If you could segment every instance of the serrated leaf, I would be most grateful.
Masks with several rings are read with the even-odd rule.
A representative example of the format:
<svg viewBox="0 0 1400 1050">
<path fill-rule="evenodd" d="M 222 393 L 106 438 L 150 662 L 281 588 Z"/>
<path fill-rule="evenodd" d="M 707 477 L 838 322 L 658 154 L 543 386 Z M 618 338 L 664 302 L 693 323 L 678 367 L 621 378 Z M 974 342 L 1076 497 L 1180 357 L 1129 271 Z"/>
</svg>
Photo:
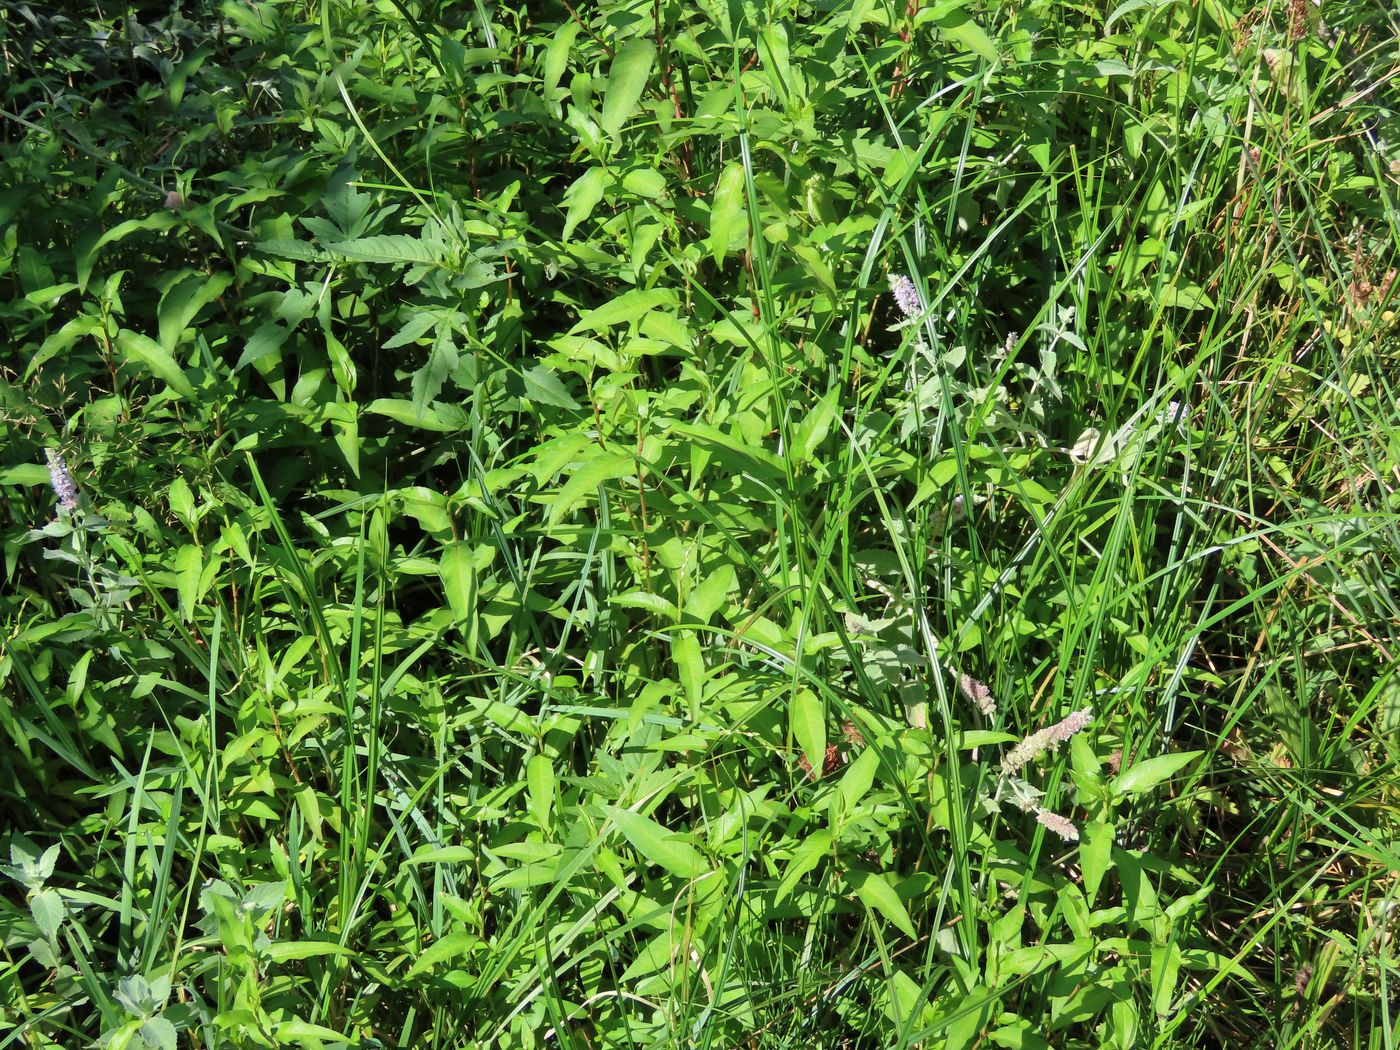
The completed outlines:
<svg viewBox="0 0 1400 1050">
<path fill-rule="evenodd" d="M 604 96 L 600 125 L 608 135 L 615 137 L 633 114 L 649 80 L 656 55 L 656 45 L 647 37 L 635 37 L 618 50 L 611 64 Z"/>
<path fill-rule="evenodd" d="M 693 879 L 709 870 L 709 865 L 685 836 L 668 831 L 656 822 L 633 811 L 606 804 L 603 809 L 631 845 L 647 861 L 658 865 L 672 874 L 685 879 Z"/>
<path fill-rule="evenodd" d="M 123 356 L 163 381 L 178 395 L 190 401 L 197 400 L 196 391 L 172 354 L 149 337 L 127 329 L 120 329 L 117 338 L 117 346 Z"/>
<path fill-rule="evenodd" d="M 62 898 L 57 891 L 49 889 L 40 889 L 29 896 L 30 913 L 41 933 L 50 941 L 56 937 L 66 911 Z"/>
<path fill-rule="evenodd" d="M 1141 795 L 1153 789 L 1205 753 L 1199 750 L 1164 755 L 1138 762 L 1122 772 L 1111 784 L 1111 790 L 1115 799 L 1120 799 L 1133 795 Z"/>
</svg>

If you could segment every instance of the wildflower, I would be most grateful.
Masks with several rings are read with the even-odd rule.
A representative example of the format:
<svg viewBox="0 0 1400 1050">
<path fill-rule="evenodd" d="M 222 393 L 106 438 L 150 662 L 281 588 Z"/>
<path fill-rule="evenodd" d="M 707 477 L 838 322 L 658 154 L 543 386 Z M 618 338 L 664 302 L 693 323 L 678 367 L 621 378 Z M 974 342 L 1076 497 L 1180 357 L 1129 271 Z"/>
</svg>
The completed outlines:
<svg viewBox="0 0 1400 1050">
<path fill-rule="evenodd" d="M 917 318 L 924 311 L 921 297 L 916 286 L 910 277 L 903 275 L 891 274 L 888 278 L 891 290 L 898 308 L 905 318 L 912 320 Z"/>
<path fill-rule="evenodd" d="M 1054 751 L 1058 746 L 1086 727 L 1092 719 L 1092 708 L 1087 707 L 1069 715 L 1058 723 L 1029 735 L 1007 752 L 1002 761 L 1002 772 L 1006 775 L 1013 774 L 1028 762 L 1048 751 Z"/>
<path fill-rule="evenodd" d="M 986 685 L 966 674 L 962 674 L 959 678 L 959 687 L 964 698 L 975 705 L 983 715 L 989 718 L 995 715 L 997 708 L 995 699 Z"/>
<path fill-rule="evenodd" d="M 62 454 L 52 449 L 46 449 L 45 451 L 52 487 L 60 508 L 66 511 L 75 511 L 78 506 L 78 492 Z"/>
<path fill-rule="evenodd" d="M 850 720 L 844 720 L 841 727 L 843 735 L 849 745 L 859 748 L 866 746 L 866 741 L 863 735 L 857 726 Z"/>
<path fill-rule="evenodd" d="M 1045 808 L 1041 808 L 1036 811 L 1037 822 L 1050 831 L 1058 835 L 1067 843 L 1079 840 L 1079 833 L 1077 827 L 1068 819 Z"/>
</svg>

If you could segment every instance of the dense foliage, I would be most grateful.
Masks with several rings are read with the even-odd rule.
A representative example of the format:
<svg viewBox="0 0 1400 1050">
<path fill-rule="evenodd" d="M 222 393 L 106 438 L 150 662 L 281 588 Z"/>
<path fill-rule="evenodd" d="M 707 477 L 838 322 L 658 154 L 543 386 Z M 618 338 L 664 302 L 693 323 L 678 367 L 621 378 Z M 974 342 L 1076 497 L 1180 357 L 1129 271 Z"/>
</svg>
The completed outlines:
<svg viewBox="0 0 1400 1050">
<path fill-rule="evenodd" d="M 0 1037 L 22 1046 L 1391 1047 L 1396 1039 L 1397 758 L 1400 754 L 1396 268 L 1400 245 L 1400 33 L 1386 4 L 1170 3 L 666 0 L 488 6 L 414 0 L 0 6 L 0 497 L 6 510 L 0 630 Z"/>
</svg>

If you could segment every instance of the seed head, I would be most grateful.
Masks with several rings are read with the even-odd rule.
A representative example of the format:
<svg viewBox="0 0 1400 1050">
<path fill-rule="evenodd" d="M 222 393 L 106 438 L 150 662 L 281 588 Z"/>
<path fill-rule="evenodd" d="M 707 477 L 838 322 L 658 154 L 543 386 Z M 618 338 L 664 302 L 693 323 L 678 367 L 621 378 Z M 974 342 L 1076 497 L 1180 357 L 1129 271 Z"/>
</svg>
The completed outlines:
<svg viewBox="0 0 1400 1050">
<path fill-rule="evenodd" d="M 1013 774 L 1028 762 L 1048 751 L 1054 751 L 1060 744 L 1085 728 L 1092 719 L 1092 708 L 1087 707 L 1071 714 L 1056 724 L 1029 735 L 1008 751 L 1002 760 L 1002 771 L 1005 776 Z"/>
<path fill-rule="evenodd" d="M 988 719 L 996 714 L 997 707 L 995 699 L 986 685 L 966 674 L 962 674 L 959 678 L 959 688 L 965 699 L 976 706 Z"/>
<path fill-rule="evenodd" d="M 1036 811 L 1037 822 L 1052 832 L 1058 835 L 1067 843 L 1079 840 L 1079 833 L 1077 827 L 1068 819 L 1047 809 L 1041 808 Z"/>
</svg>

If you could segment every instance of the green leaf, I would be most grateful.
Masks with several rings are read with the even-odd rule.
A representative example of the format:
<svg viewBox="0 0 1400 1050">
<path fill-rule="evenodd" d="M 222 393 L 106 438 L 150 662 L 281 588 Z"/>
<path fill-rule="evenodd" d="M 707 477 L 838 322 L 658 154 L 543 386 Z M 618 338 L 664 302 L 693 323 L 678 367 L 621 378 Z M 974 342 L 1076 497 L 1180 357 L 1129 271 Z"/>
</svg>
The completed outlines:
<svg viewBox="0 0 1400 1050">
<path fill-rule="evenodd" d="M 911 917 L 899 895 L 886 879 L 879 873 L 852 868 L 847 877 L 857 896 L 868 906 L 911 939 L 918 939 Z"/>
<path fill-rule="evenodd" d="M 447 253 L 446 246 L 442 242 L 406 235 L 379 235 L 344 241 L 334 242 L 326 246 L 328 251 L 351 260 L 375 263 L 404 264 L 441 264 Z"/>
<path fill-rule="evenodd" d="M 345 958 L 356 958 L 356 952 L 349 948 L 333 941 L 305 940 L 297 941 L 276 942 L 266 947 L 265 954 L 275 962 L 287 962 L 329 956 Z"/>
<path fill-rule="evenodd" d="M 478 580 L 475 559 L 471 548 L 466 542 L 454 542 L 447 545 L 442 554 L 439 566 L 440 578 L 456 623 L 461 624 L 470 623 L 477 613 L 478 601 Z"/>
<path fill-rule="evenodd" d="M 710 866 L 685 836 L 668 831 L 659 824 L 633 811 L 606 804 L 603 809 L 630 844 L 649 862 L 656 864 L 680 878 L 693 879 L 710 870 Z"/>
<path fill-rule="evenodd" d="M 157 311 L 159 329 L 157 342 L 168 351 L 173 352 L 187 329 L 201 309 L 218 298 L 232 282 L 232 275 L 224 273 L 207 276 L 196 274 L 189 275 L 168 289 L 160 301 Z"/>
<path fill-rule="evenodd" d="M 794 451 L 799 462 L 806 463 L 815 460 L 817 451 L 829 432 L 836 417 L 839 400 L 839 389 L 833 388 L 817 404 L 814 409 L 801 420 L 793 436 Z"/>
<path fill-rule="evenodd" d="M 568 206 L 562 236 L 563 242 L 568 242 L 575 228 L 590 215 L 603 197 L 607 179 L 607 173 L 603 167 L 592 167 L 587 170 L 572 183 L 563 196 Z"/>
<path fill-rule="evenodd" d="M 291 333 L 287 327 L 274 321 L 268 321 L 260 325 L 246 341 L 244 350 L 234 367 L 235 374 L 249 365 L 262 359 L 275 357 Z"/>
<path fill-rule="evenodd" d="M 448 934 L 430 945 L 418 954 L 413 964 L 406 972 L 403 978 L 406 982 L 432 969 L 442 963 L 467 955 L 480 940 L 476 935 L 464 930 L 458 930 Z"/>
<path fill-rule="evenodd" d="M 597 493 L 599 486 L 609 480 L 634 474 L 636 467 L 631 457 L 611 454 L 600 454 L 590 459 L 577 469 L 557 493 L 544 500 L 549 505 L 548 524 L 552 526 L 558 524 L 560 520 L 588 497 Z"/>
<path fill-rule="evenodd" d="M 177 552 L 174 563 L 176 575 L 179 607 L 180 614 L 187 622 L 192 617 L 200 596 L 200 579 L 203 567 L 203 552 L 199 546 L 192 544 L 185 544 Z"/>
<path fill-rule="evenodd" d="M 879 767 L 879 755 L 873 747 L 866 747 L 855 760 L 847 767 L 840 780 L 838 787 L 839 796 L 842 801 L 844 812 L 849 813 L 869 791 L 873 784 L 876 773 Z"/>
<path fill-rule="evenodd" d="M 791 732 L 810 765 L 813 778 L 820 776 L 825 762 L 826 742 L 825 710 L 815 693 L 803 688 L 791 699 L 789 714 Z"/>
<path fill-rule="evenodd" d="M 569 59 L 573 44 L 580 28 L 579 23 L 570 19 L 563 22 L 556 31 L 547 49 L 544 61 L 542 75 L 542 94 L 548 99 L 558 86 Z"/>
<path fill-rule="evenodd" d="M 781 903 L 796 887 L 799 881 L 825 857 L 830 853 L 834 840 L 834 835 L 831 830 L 823 828 L 803 838 L 788 864 L 785 872 L 776 892 L 776 903 Z"/>
<path fill-rule="evenodd" d="M 969 51 L 991 62 L 996 62 L 999 56 L 993 42 L 987 33 L 959 6 L 935 16 L 934 22 L 945 37 L 965 51 Z"/>
<path fill-rule="evenodd" d="M 709 248 L 716 265 L 720 264 L 724 256 L 747 245 L 749 235 L 748 218 L 745 207 L 744 172 L 742 165 L 737 161 L 732 161 L 726 165 L 717 182 L 710 213 Z"/>
<path fill-rule="evenodd" d="M 461 430 L 467 425 L 467 415 L 459 406 L 436 403 L 425 406 L 422 412 L 408 399 L 379 398 L 365 407 L 364 411 L 389 417 L 400 423 L 421 429 L 445 433 Z"/>
<path fill-rule="evenodd" d="M 525 387 L 525 399 L 533 403 L 543 404 L 566 409 L 577 409 L 581 406 L 570 394 L 567 388 L 557 376 L 542 365 L 536 365 L 523 371 L 522 376 Z"/>
<path fill-rule="evenodd" d="M 545 755 L 535 755 L 528 761 L 526 779 L 531 814 L 540 828 L 550 827 L 550 819 L 555 797 L 556 781 L 553 761 Z"/>
<path fill-rule="evenodd" d="M 692 716 L 698 718 L 703 696 L 705 668 L 698 640 L 693 631 L 682 630 L 675 633 L 671 640 L 671 652 Z"/>
<path fill-rule="evenodd" d="M 737 590 L 739 585 L 737 575 L 733 566 L 728 564 L 722 564 L 718 568 L 704 573 L 702 581 L 688 594 L 685 603 L 685 613 L 703 623 L 708 623 L 730 594 Z"/>
<path fill-rule="evenodd" d="M 616 137 L 623 126 L 633 114 L 649 80 L 656 55 L 656 45 L 647 37 L 635 37 L 617 52 L 612 62 L 605 91 L 600 125 L 611 137 Z"/>
<path fill-rule="evenodd" d="M 570 335 L 582 332 L 599 332 L 616 325 L 638 321 L 651 311 L 659 307 L 675 308 L 679 300 L 678 294 L 673 289 L 633 289 L 582 315 L 570 330 Z"/>
<path fill-rule="evenodd" d="M 195 389 L 171 353 L 149 337 L 127 329 L 120 329 L 117 338 L 117 345 L 123 356 L 165 382 L 169 388 L 181 397 L 191 401 L 198 400 Z"/>
<path fill-rule="evenodd" d="M 1089 821 L 1082 827 L 1079 851 L 1079 861 L 1081 868 L 1083 889 L 1088 902 L 1092 906 L 1100 886 L 1109 868 L 1116 828 L 1112 822 Z"/>
<path fill-rule="evenodd" d="M 1138 762 L 1120 774 L 1111 784 L 1111 790 L 1115 799 L 1120 799 L 1133 795 L 1141 795 L 1151 790 L 1172 776 L 1205 752 L 1199 750 L 1164 755 Z"/>
</svg>

